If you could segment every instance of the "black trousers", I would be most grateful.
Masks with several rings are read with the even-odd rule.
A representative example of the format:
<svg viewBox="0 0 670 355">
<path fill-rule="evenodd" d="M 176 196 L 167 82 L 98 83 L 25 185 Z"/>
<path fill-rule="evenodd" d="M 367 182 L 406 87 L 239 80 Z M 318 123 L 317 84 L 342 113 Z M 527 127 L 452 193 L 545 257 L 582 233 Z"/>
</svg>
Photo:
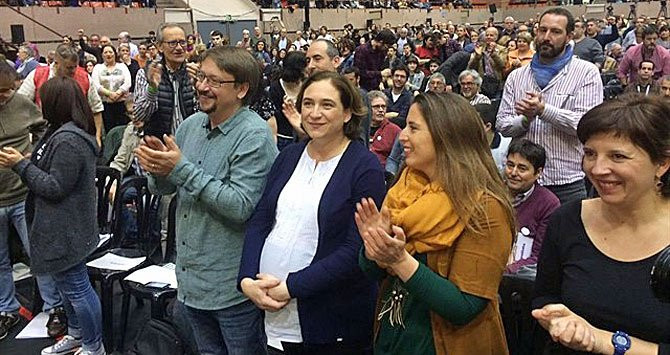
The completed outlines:
<svg viewBox="0 0 670 355">
<path fill-rule="evenodd" d="M 282 342 L 283 352 L 274 348 L 268 347 L 268 354 L 271 355 L 373 355 L 372 345 L 367 344 L 363 345 L 359 344 L 344 344 L 338 343 L 330 344 L 308 345 L 301 343 L 290 343 Z"/>
</svg>

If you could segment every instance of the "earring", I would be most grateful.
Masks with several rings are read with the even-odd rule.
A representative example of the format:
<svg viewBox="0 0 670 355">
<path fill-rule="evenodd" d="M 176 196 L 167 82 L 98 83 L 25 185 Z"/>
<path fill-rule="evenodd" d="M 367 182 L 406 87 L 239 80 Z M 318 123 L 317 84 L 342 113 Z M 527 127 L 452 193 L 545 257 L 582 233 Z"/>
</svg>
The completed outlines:
<svg viewBox="0 0 670 355">
<path fill-rule="evenodd" d="M 657 189 L 659 190 L 662 189 L 662 188 L 664 184 L 662 180 L 661 182 L 661 178 L 657 176 L 655 176 L 656 184 L 655 184 Z"/>
</svg>

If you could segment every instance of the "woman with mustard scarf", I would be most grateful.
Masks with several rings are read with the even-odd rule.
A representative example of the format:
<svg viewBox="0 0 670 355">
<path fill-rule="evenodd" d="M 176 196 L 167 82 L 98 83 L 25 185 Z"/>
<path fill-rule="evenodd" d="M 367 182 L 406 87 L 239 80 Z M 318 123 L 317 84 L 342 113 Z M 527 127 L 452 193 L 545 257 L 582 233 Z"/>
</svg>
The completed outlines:
<svg viewBox="0 0 670 355">
<path fill-rule="evenodd" d="M 406 157 L 406 167 L 388 193 L 380 212 L 372 199 L 364 199 L 358 204 L 355 218 L 364 246 L 359 257 L 359 264 L 367 276 L 381 282 L 378 301 L 374 354 L 435 355 L 486 354 L 508 354 L 497 298 L 498 287 L 511 249 L 514 232 L 513 210 L 504 184 L 496 168 L 487 143 L 481 119 L 465 99 L 455 94 L 422 93 L 417 96 L 410 108 L 406 127 L 399 135 Z"/>
</svg>

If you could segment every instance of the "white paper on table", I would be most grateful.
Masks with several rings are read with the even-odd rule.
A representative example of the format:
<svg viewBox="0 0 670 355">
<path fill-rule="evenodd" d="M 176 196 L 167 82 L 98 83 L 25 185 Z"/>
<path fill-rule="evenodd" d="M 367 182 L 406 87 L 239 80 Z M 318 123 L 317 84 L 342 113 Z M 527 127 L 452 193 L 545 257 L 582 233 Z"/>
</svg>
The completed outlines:
<svg viewBox="0 0 670 355">
<path fill-rule="evenodd" d="M 47 312 L 42 312 L 35 316 L 32 320 L 14 339 L 23 339 L 44 338 L 48 338 L 47 330 L 46 325 L 48 321 L 49 316 Z"/>
<path fill-rule="evenodd" d="M 157 282 L 169 284 L 171 288 L 177 289 L 177 281 L 174 269 L 169 267 L 169 265 L 175 266 L 173 264 L 169 264 L 165 266 L 151 265 L 136 271 L 126 277 L 125 280 L 136 282 L 145 285 L 151 282 Z"/>
<path fill-rule="evenodd" d="M 516 243 L 515 250 L 514 261 L 517 261 L 529 258 L 531 254 L 534 239 L 527 236 L 521 233 L 518 233 Z"/>
<path fill-rule="evenodd" d="M 99 241 L 97 245 L 98 248 L 104 244 L 105 242 L 111 238 L 111 234 L 100 234 L 99 237 Z"/>
<path fill-rule="evenodd" d="M 97 268 L 102 269 L 117 270 L 122 271 L 127 271 L 135 267 L 143 262 L 147 257 L 130 258 L 117 255 L 110 252 L 97 259 L 91 261 L 86 264 L 88 266 Z"/>
</svg>

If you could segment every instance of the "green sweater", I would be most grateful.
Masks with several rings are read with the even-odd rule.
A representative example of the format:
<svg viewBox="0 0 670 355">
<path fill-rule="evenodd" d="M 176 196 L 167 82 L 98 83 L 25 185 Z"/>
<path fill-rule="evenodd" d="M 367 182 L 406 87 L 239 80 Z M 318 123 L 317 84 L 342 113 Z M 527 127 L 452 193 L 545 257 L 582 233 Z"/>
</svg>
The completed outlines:
<svg viewBox="0 0 670 355">
<path fill-rule="evenodd" d="M 46 122 L 42 118 L 42 114 L 36 105 L 22 95 L 14 94 L 4 105 L 0 105 L 0 148 L 5 147 L 12 147 L 25 154 L 32 152 L 32 148 L 30 136 L 32 133 L 32 142 L 37 142 L 43 135 L 46 130 Z M 13 205 L 25 200 L 27 193 L 27 188 L 21 181 L 20 177 L 10 169 L 6 169 L 0 168 L 0 207 L 5 207 Z"/>
<path fill-rule="evenodd" d="M 404 283 L 396 277 L 391 277 L 389 281 L 391 286 L 384 289 L 381 296 L 382 312 L 385 308 L 387 301 L 394 290 L 403 294 L 402 318 L 404 327 L 398 325 L 392 326 L 389 320 L 389 315 L 385 314 L 380 321 L 380 327 L 374 348 L 374 354 L 428 355 L 435 354 L 430 317 L 430 311 L 435 312 L 454 325 L 464 325 L 471 321 L 485 308 L 489 301 L 485 299 L 462 292 L 453 283 L 434 272 L 426 266 L 426 254 L 418 254 L 414 257 L 419 261 L 419 267 L 412 277 Z M 359 264 L 362 270 L 371 278 L 381 280 L 388 276 L 384 270 L 379 268 L 376 263 L 367 259 L 362 249 L 359 258 Z"/>
</svg>

